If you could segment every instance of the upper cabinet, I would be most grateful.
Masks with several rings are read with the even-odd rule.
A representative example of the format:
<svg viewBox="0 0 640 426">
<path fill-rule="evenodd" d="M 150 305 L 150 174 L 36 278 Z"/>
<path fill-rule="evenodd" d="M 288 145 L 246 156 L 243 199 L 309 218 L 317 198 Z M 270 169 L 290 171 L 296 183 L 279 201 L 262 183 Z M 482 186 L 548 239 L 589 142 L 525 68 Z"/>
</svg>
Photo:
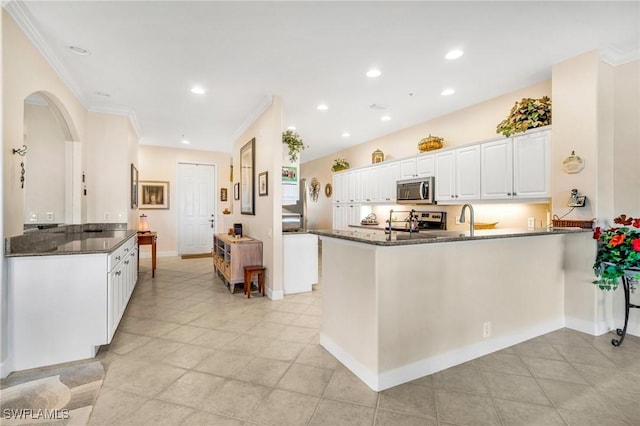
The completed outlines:
<svg viewBox="0 0 640 426">
<path fill-rule="evenodd" d="M 489 200 L 533 200 L 548 199 L 550 195 L 550 142 L 551 132 L 549 126 L 541 129 L 531 130 L 510 138 L 501 138 L 460 147 L 441 150 L 434 154 L 423 154 L 403 159 L 386 162 L 333 174 L 334 203 L 392 203 L 396 201 L 396 181 L 403 179 L 435 176 L 435 200 L 442 204 L 461 204 L 468 201 Z"/>
<path fill-rule="evenodd" d="M 435 154 L 435 197 L 436 201 L 446 204 L 454 204 L 460 201 L 471 200 L 476 200 L 480 198 L 480 145 L 472 145 Z"/>
<path fill-rule="evenodd" d="M 550 197 L 550 129 L 529 133 L 509 138 L 481 144 L 481 198 L 498 200 L 513 199 L 527 199 L 546 198 Z"/>
<path fill-rule="evenodd" d="M 416 177 L 427 177 L 434 176 L 435 170 L 435 154 L 429 154 L 427 155 L 422 155 L 405 159 L 400 161 L 400 179 L 408 179 Z"/>
</svg>

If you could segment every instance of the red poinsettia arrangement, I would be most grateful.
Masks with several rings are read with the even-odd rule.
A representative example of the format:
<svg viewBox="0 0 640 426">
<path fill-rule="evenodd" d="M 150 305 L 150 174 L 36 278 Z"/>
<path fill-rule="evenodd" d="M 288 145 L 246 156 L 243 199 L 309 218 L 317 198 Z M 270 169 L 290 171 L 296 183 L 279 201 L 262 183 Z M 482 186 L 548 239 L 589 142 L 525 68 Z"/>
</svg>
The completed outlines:
<svg viewBox="0 0 640 426">
<path fill-rule="evenodd" d="M 629 274 L 636 279 L 640 279 L 640 218 L 628 217 L 624 214 L 614 219 L 614 223 L 621 226 L 606 229 L 596 228 L 593 235 L 594 239 L 598 240 L 598 246 L 596 258 L 593 268 L 597 278 L 593 283 L 598 285 L 601 290 L 615 290 L 620 282 L 620 278 Z"/>
</svg>

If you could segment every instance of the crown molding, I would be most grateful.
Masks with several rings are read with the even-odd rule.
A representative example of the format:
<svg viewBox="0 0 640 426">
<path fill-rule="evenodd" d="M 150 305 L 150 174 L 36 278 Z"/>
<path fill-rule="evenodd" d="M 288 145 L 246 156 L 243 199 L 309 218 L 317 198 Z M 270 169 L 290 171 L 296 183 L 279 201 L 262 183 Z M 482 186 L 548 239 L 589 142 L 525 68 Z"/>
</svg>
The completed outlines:
<svg viewBox="0 0 640 426">
<path fill-rule="evenodd" d="M 236 141 L 273 103 L 273 94 L 266 94 L 260 101 L 252 110 L 246 117 L 237 129 L 233 134 L 231 140 L 232 143 Z"/>
<path fill-rule="evenodd" d="M 99 106 L 94 105 L 87 109 L 91 112 L 123 116 L 127 116 L 135 132 L 138 139 L 141 139 L 143 134 L 142 130 L 134 110 L 124 106 L 103 105 Z"/>
<path fill-rule="evenodd" d="M 22 0 L 10 0 L 2 5 L 18 26 L 41 54 L 45 60 L 62 80 L 65 85 L 80 102 L 87 110 L 89 104 L 82 92 L 60 60 L 53 52 L 44 38 L 37 29 L 33 23 L 33 19 L 26 9 Z"/>
<path fill-rule="evenodd" d="M 612 66 L 618 66 L 635 61 L 640 59 L 640 50 L 636 49 L 623 50 L 612 46 L 605 49 L 601 49 L 599 53 L 601 60 Z"/>
</svg>

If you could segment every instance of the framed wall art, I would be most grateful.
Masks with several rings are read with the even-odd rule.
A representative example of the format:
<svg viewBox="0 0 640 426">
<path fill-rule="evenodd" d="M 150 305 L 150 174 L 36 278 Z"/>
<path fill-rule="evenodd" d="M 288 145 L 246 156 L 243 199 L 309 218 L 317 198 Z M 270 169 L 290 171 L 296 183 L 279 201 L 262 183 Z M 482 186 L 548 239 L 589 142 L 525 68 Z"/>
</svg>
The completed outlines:
<svg viewBox="0 0 640 426">
<path fill-rule="evenodd" d="M 255 173 L 254 169 L 255 165 L 255 138 L 253 138 L 243 146 L 240 151 L 240 166 L 241 170 L 240 177 L 240 188 L 241 214 L 251 215 L 255 215 Z"/>
<path fill-rule="evenodd" d="M 134 209 L 138 208 L 138 170 L 132 162 L 131 164 L 131 208 Z M 84 174 L 83 177 L 84 180 Z"/>
<path fill-rule="evenodd" d="M 220 200 L 224 202 L 227 201 L 228 194 L 227 193 L 227 188 L 221 188 L 220 196 Z"/>
<path fill-rule="evenodd" d="M 267 196 L 268 194 L 268 172 L 266 171 L 259 174 L 258 179 L 259 196 Z"/>
<path fill-rule="evenodd" d="M 169 181 L 140 181 L 140 186 L 139 209 L 169 209 Z"/>
</svg>

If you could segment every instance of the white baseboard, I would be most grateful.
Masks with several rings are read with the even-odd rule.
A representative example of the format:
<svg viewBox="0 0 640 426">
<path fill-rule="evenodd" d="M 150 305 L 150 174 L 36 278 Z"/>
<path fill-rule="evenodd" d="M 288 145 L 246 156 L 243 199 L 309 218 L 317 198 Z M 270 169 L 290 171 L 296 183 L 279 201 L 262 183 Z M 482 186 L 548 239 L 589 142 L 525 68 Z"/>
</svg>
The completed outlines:
<svg viewBox="0 0 640 426">
<path fill-rule="evenodd" d="M 320 344 L 374 391 L 381 391 L 443 370 L 491 353 L 556 330 L 564 328 L 564 318 L 557 319 L 540 324 L 534 327 L 504 336 L 498 336 L 455 350 L 421 360 L 395 369 L 382 372 L 375 372 L 365 367 L 323 333 L 320 334 Z"/>
<path fill-rule="evenodd" d="M 273 291 L 269 288 L 267 288 L 266 291 L 266 295 L 272 300 L 280 300 L 284 298 L 284 292 L 281 290 L 277 291 Z"/>
<path fill-rule="evenodd" d="M 164 251 L 160 252 L 157 252 L 156 255 L 158 257 L 174 257 L 178 256 L 178 255 L 177 251 Z M 140 258 L 143 259 L 150 259 L 151 257 L 151 253 L 149 252 L 142 252 L 141 250 L 140 254 Z"/>
<path fill-rule="evenodd" d="M 8 360 L 4 360 L 4 361 L 0 363 L 0 378 L 6 378 L 12 371 L 10 364 Z"/>
<path fill-rule="evenodd" d="M 575 318 L 567 316 L 565 319 L 565 327 L 588 334 L 595 336 L 599 336 L 608 333 L 611 329 L 606 321 L 599 321 L 597 322 L 580 319 Z"/>
</svg>

